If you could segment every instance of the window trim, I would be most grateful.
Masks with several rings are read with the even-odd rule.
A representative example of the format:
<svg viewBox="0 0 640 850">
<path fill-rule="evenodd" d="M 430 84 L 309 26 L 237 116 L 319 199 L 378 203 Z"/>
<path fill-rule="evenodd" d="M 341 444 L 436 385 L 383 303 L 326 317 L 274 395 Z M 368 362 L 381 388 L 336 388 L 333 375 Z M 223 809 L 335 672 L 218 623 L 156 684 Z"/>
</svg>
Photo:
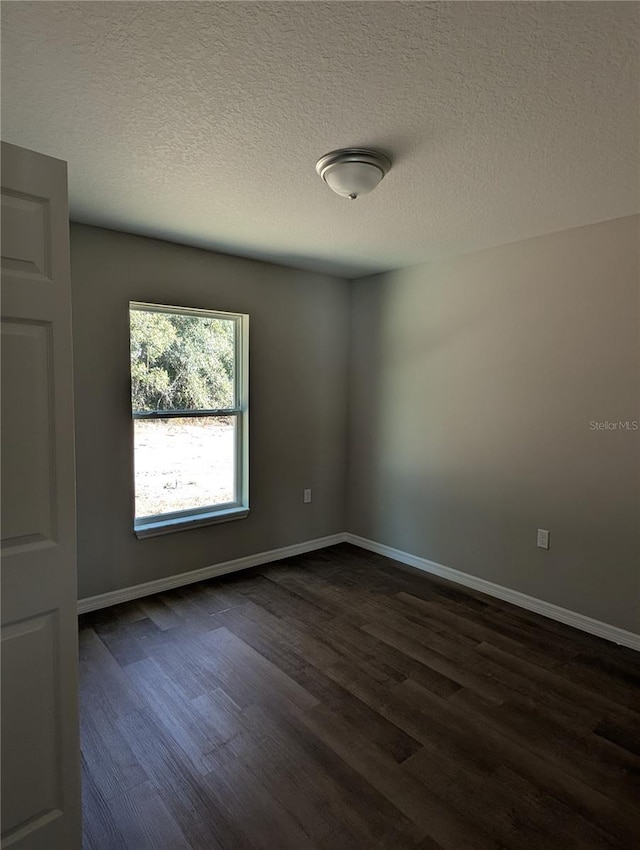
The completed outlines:
<svg viewBox="0 0 640 850">
<path fill-rule="evenodd" d="M 196 515 L 194 511 L 188 517 L 180 518 L 164 519 L 153 522 L 138 523 L 134 527 L 134 533 L 138 539 L 144 539 L 150 537 L 164 535 L 211 525 L 245 518 L 249 516 L 250 508 L 244 508 L 240 506 L 215 511 L 204 512 L 200 515 Z M 165 517 L 167 515 L 159 515 Z"/>
<path fill-rule="evenodd" d="M 131 301 L 129 305 L 129 316 L 133 310 L 208 317 L 235 321 L 234 348 L 235 371 L 234 378 L 234 392 L 236 407 L 219 409 L 206 409 L 135 411 L 131 406 L 132 440 L 133 447 L 133 426 L 136 419 L 208 418 L 236 417 L 235 491 L 237 496 L 236 501 L 141 517 L 135 517 L 135 446 L 133 450 L 134 458 L 134 533 L 140 539 L 243 518 L 249 516 L 249 406 L 248 402 L 249 372 L 249 315 L 241 313 L 236 313 L 200 308 L 182 307 Z"/>
</svg>

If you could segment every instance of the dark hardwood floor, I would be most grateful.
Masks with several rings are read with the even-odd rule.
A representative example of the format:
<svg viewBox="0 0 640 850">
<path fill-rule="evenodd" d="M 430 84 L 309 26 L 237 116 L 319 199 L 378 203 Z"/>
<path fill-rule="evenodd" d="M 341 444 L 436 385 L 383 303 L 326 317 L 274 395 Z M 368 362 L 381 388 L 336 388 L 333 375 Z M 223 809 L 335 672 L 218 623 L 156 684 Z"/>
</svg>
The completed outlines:
<svg viewBox="0 0 640 850">
<path fill-rule="evenodd" d="M 501 602 L 397 567 L 386 559 L 345 544 L 80 617 L 85 850 L 310 850 L 368 850 L 374 848 L 433 850 L 640 848 L 640 655 Z"/>
</svg>

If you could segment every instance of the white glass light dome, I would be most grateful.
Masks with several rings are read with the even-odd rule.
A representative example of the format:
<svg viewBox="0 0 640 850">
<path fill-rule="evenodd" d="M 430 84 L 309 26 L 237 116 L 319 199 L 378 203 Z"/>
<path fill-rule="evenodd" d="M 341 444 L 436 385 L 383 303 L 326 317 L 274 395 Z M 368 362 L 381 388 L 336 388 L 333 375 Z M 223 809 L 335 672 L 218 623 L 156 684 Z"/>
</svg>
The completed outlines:
<svg viewBox="0 0 640 850">
<path fill-rule="evenodd" d="M 361 195 L 371 192 L 380 182 L 391 167 L 391 162 L 387 157 L 376 151 L 355 148 L 337 150 L 323 156 L 316 164 L 316 170 L 321 177 L 337 195 L 354 200 Z"/>
</svg>

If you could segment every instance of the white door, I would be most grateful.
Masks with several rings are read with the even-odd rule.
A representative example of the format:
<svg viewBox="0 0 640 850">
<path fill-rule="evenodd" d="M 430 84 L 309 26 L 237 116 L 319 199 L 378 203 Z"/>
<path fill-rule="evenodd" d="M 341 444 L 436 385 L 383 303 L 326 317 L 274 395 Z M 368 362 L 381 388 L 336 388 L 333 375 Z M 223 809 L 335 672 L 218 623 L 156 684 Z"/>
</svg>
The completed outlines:
<svg viewBox="0 0 640 850">
<path fill-rule="evenodd" d="M 71 317 L 66 163 L 4 143 L 1 150 L 2 275 L 1 336 L 2 467 L 1 471 L 2 605 L 1 649 L 2 653 L 2 850 L 79 850 L 81 834 L 77 685 L 76 550 Z"/>
</svg>

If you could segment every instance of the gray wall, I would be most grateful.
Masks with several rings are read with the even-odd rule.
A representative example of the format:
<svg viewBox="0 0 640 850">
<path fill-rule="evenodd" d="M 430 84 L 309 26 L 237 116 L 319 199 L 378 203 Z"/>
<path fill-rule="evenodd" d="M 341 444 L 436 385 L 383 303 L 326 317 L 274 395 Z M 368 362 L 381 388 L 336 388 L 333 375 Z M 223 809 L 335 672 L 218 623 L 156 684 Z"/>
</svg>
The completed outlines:
<svg viewBox="0 0 640 850">
<path fill-rule="evenodd" d="M 590 421 L 640 420 L 639 218 L 631 217 L 542 237 L 430 265 L 416 267 L 357 281 L 351 292 L 351 387 L 348 526 L 349 531 L 624 628 L 640 632 L 640 555 L 639 532 L 640 431 L 592 431 Z M 536 548 L 536 528 L 551 530 L 551 549 L 547 552 Z"/>
<path fill-rule="evenodd" d="M 348 284 L 343 280 L 85 226 L 71 225 L 71 243 L 75 374 L 79 594 L 82 598 L 345 530 Z M 250 313 L 250 518 L 140 541 L 133 534 L 133 463 L 129 389 L 128 302 L 132 300 Z M 302 489 L 313 488 L 313 503 L 302 504 Z"/>
<path fill-rule="evenodd" d="M 81 598 L 346 530 L 628 629 L 640 632 L 640 431 L 590 430 L 591 421 L 640 420 L 639 220 L 633 217 L 564 232 L 470 255 L 352 282 L 80 225 L 71 229 L 76 398 L 79 594 Z M 133 468 L 129 399 L 128 300 L 138 300 L 250 313 L 251 516 L 244 520 L 138 541 L 132 532 Z M 551 549 L 547 553 L 534 546 L 537 527 L 551 529 Z M 302 488 L 313 487 L 313 504 L 302 505 Z"/>
</svg>

